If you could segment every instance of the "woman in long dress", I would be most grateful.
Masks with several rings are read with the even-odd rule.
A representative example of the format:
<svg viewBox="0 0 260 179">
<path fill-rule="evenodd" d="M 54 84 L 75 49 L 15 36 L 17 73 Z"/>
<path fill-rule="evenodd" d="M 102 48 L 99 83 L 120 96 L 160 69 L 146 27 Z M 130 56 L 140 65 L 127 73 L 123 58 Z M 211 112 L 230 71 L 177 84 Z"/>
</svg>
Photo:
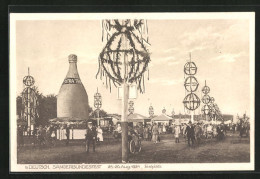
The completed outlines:
<svg viewBox="0 0 260 179">
<path fill-rule="evenodd" d="M 178 125 L 176 125 L 175 128 L 174 132 L 175 130 L 175 143 L 179 143 L 179 134 L 181 133 L 180 126 Z"/>
<path fill-rule="evenodd" d="M 158 141 L 159 130 L 157 124 L 155 123 L 152 129 L 152 136 L 153 134 L 152 139 L 154 143 L 155 143 L 159 142 Z"/>
<path fill-rule="evenodd" d="M 98 126 L 97 131 L 97 137 L 98 141 L 101 141 L 102 143 L 103 139 L 103 131 L 100 126 Z"/>
<path fill-rule="evenodd" d="M 143 132 L 143 137 L 145 141 L 147 141 L 149 136 L 148 136 L 149 134 L 149 130 L 147 126 L 145 125 Z"/>
</svg>

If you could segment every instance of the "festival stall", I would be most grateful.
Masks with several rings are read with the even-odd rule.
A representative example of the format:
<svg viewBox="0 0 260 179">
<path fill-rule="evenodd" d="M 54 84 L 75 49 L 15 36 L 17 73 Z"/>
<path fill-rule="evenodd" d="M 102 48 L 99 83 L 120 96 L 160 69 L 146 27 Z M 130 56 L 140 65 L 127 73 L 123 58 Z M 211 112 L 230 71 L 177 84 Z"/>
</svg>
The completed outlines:
<svg viewBox="0 0 260 179">
<path fill-rule="evenodd" d="M 141 114 L 133 113 L 134 114 L 129 114 L 127 118 L 128 120 L 128 122 L 132 122 L 133 124 L 133 126 L 135 126 L 139 123 L 142 123 L 143 124 L 151 122 L 151 118 L 150 120 L 149 118 L 142 115 Z"/>
<path fill-rule="evenodd" d="M 173 118 L 166 115 L 167 114 L 162 113 L 162 114 L 155 117 L 150 120 L 154 123 L 158 123 L 160 125 L 165 124 L 166 125 L 170 125 L 170 122 L 174 121 L 173 120 Z"/>
<path fill-rule="evenodd" d="M 66 139 L 66 126 L 68 126 L 70 131 L 70 139 L 85 139 L 86 129 L 86 121 L 84 120 L 80 120 L 79 118 L 71 117 L 60 117 L 62 118 L 58 118 L 50 119 L 49 121 L 56 129 L 56 136 L 58 140 L 61 140 Z"/>
</svg>

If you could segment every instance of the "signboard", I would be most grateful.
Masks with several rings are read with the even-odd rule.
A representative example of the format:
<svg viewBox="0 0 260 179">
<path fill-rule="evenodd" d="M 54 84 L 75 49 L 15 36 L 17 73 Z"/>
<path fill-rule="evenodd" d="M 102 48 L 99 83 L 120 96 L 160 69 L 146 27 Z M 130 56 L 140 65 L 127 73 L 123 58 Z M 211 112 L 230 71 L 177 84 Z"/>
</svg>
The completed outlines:
<svg viewBox="0 0 260 179">
<path fill-rule="evenodd" d="M 129 97 L 128 95 L 129 98 L 127 99 L 136 99 L 137 97 L 137 89 L 136 85 L 129 85 Z M 122 87 L 120 87 L 122 86 L 118 87 L 117 95 L 117 99 L 121 100 L 122 98 Z"/>
</svg>

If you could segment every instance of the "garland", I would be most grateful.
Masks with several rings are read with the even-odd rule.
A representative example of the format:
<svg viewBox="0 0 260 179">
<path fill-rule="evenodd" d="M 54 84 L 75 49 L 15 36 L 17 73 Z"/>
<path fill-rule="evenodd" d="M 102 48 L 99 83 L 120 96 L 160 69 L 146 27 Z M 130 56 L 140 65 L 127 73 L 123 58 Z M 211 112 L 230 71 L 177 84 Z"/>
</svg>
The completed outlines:
<svg viewBox="0 0 260 179">
<path fill-rule="evenodd" d="M 145 44 L 149 45 L 148 38 L 148 30 L 146 21 L 142 20 L 130 20 L 128 19 L 121 22 L 121 24 L 119 20 L 102 20 L 102 41 L 104 41 L 106 35 L 107 42 L 105 46 L 99 56 L 99 68 L 96 77 L 96 79 L 99 74 L 101 81 L 105 75 L 106 81 L 106 86 L 110 85 L 109 86 L 111 92 L 111 80 L 116 87 L 124 82 L 129 84 L 136 83 L 137 87 L 141 93 L 145 93 L 144 74 L 147 69 L 148 71 L 148 64 L 150 61 L 150 55 L 147 49 Z M 124 70 L 122 69 L 125 60 L 126 64 Z M 149 71 L 148 73 L 148 81 L 149 79 Z M 107 78 L 109 79 L 109 83 L 107 82 Z M 124 74 L 121 72 L 124 71 Z M 142 30 L 145 29 L 145 31 Z"/>
</svg>

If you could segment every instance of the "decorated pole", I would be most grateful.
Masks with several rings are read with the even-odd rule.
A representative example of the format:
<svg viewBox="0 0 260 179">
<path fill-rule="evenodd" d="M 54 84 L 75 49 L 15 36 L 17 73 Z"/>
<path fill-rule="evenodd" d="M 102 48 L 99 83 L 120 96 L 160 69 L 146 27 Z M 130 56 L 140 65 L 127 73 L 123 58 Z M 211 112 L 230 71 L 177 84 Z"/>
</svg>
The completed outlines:
<svg viewBox="0 0 260 179">
<path fill-rule="evenodd" d="M 185 108 L 189 111 L 191 112 L 191 121 L 193 124 L 194 120 L 194 112 L 200 105 L 200 100 L 198 96 L 195 93 L 199 85 L 199 84 L 195 76 L 194 76 L 197 72 L 197 67 L 195 63 L 191 61 L 191 53 L 189 62 L 186 63 L 184 67 L 184 75 L 185 75 L 189 76 L 184 80 L 185 94 L 186 96 L 183 101 L 184 107 Z M 186 93 L 186 92 L 188 92 L 187 96 Z"/>
<path fill-rule="evenodd" d="M 149 115 L 151 119 L 154 115 L 154 109 L 152 105 L 152 103 L 149 108 Z"/>
<path fill-rule="evenodd" d="M 149 46 L 148 39 L 148 31 L 147 24 L 145 20 L 128 20 L 130 19 L 122 20 L 115 19 L 113 20 L 102 20 L 102 42 L 106 37 L 107 42 L 104 48 L 99 56 L 99 69 L 97 75 L 99 74 L 101 80 L 104 76 L 106 80 L 106 86 L 109 86 L 111 92 L 111 84 L 122 87 L 122 109 L 121 113 L 122 143 L 122 162 L 124 163 L 128 162 L 128 133 L 127 110 L 129 94 L 129 84 L 136 83 L 138 91 L 139 89 L 142 94 L 145 90 L 144 85 L 144 73 L 148 68 L 148 64 L 150 61 L 150 55 L 146 47 L 147 43 Z"/>
<path fill-rule="evenodd" d="M 202 93 L 204 94 L 202 98 L 202 103 L 203 101 L 204 105 L 201 110 L 205 116 L 206 121 L 209 120 L 207 119 L 210 114 L 211 110 L 211 107 L 209 105 L 211 99 L 209 95 L 208 95 L 210 91 L 210 88 L 207 86 L 206 81 L 205 79 L 205 84 L 203 88 L 202 89 Z M 213 118 L 212 119 L 213 121 Z"/>
<path fill-rule="evenodd" d="M 129 105 L 128 103 L 129 107 L 128 109 L 129 113 L 129 114 L 133 114 L 134 112 L 134 102 L 133 101 L 129 101 Z"/>
<path fill-rule="evenodd" d="M 99 94 L 98 89 L 97 87 L 97 91 L 94 96 L 94 107 L 96 108 L 97 116 L 97 125 L 100 125 L 100 120 L 99 122 L 100 118 L 100 116 L 99 112 L 100 114 L 100 109 L 102 106 L 102 97 L 100 93 Z"/>
<path fill-rule="evenodd" d="M 30 74 L 29 67 L 28 69 L 28 75 L 23 78 L 23 82 L 26 87 L 25 88 L 22 93 L 22 103 L 24 107 L 23 114 L 23 118 L 26 122 L 27 124 L 28 134 L 31 135 L 31 131 L 35 129 L 34 128 L 35 120 L 38 115 L 37 106 L 38 108 L 38 103 L 36 93 L 32 87 L 34 85 L 35 81 L 34 79 Z"/>
</svg>

